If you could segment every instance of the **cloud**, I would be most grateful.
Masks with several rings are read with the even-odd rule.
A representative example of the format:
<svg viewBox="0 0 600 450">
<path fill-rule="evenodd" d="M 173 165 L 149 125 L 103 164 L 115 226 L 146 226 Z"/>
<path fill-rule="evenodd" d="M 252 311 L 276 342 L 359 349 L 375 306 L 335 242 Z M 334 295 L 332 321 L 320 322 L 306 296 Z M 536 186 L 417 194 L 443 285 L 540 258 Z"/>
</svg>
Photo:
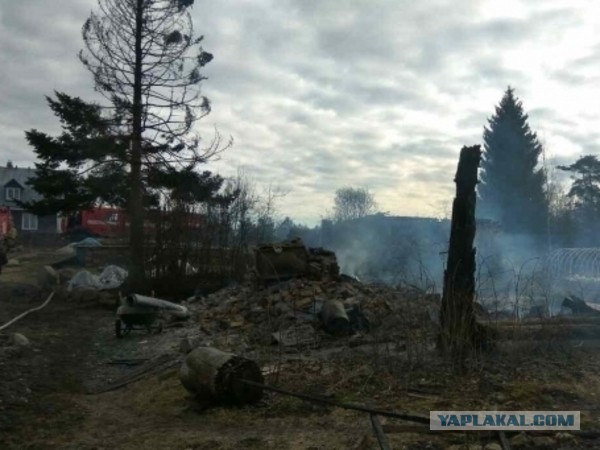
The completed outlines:
<svg viewBox="0 0 600 450">
<path fill-rule="evenodd" d="M 399 215 L 439 215 L 439 205 L 449 203 L 454 193 L 453 176 L 461 146 L 481 143 L 483 128 L 508 85 L 514 86 L 530 117 L 530 125 L 542 137 L 550 153 L 562 159 L 597 151 L 600 86 L 597 79 L 600 68 L 599 10 L 592 2 L 552 0 L 501 3 L 491 0 L 450 1 L 348 0 L 325 2 L 314 0 L 221 0 L 217 2 L 195 2 L 193 13 L 196 29 L 205 36 L 204 47 L 216 57 L 205 69 L 204 93 L 212 100 L 213 113 L 200 123 L 197 130 L 208 140 L 216 126 L 223 136 L 233 135 L 236 145 L 208 168 L 230 176 L 242 165 L 260 187 L 275 184 L 290 192 L 280 202 L 280 213 L 314 222 L 332 205 L 335 190 L 344 186 L 365 186 L 371 189 L 383 209 Z M 3 2 L 0 8 L 0 57 L 7 62 L 2 68 L 0 127 L 3 138 L 2 156 L 23 165 L 33 163 L 34 156 L 24 140 L 24 130 L 36 128 L 50 133 L 60 130 L 43 97 L 58 89 L 86 99 L 97 99 L 90 76 L 75 57 L 82 44 L 80 29 L 96 2 L 92 0 L 30 0 L 26 2 Z"/>
</svg>

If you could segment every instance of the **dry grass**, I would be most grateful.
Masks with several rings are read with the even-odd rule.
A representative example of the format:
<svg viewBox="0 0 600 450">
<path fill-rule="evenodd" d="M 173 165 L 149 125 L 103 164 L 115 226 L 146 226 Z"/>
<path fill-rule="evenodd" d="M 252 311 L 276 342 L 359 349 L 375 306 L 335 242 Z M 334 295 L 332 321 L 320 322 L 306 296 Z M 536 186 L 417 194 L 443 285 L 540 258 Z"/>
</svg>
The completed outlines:
<svg viewBox="0 0 600 450">
<path fill-rule="evenodd" d="M 53 252 L 48 251 L 42 252 L 10 255 L 10 259 L 17 259 L 20 263 L 15 266 L 4 266 L 0 275 L 0 283 L 13 283 L 26 284 L 35 282 L 35 275 L 39 269 L 46 265 L 48 265 L 64 259 L 64 256 L 58 255 Z"/>
<path fill-rule="evenodd" d="M 109 332 L 103 342 L 94 332 L 109 315 L 57 302 L 42 314 L 30 317 L 23 325 L 28 327 L 25 333 L 33 342 L 54 349 L 53 361 L 44 360 L 52 370 L 32 360 L 32 368 L 42 382 L 53 381 L 52 390 L 35 396 L 35 404 L 23 405 L 17 413 L 21 419 L 2 444 L 9 449 L 226 449 L 364 449 L 378 449 L 367 415 L 337 408 L 326 408 L 275 394 L 268 394 L 260 405 L 242 408 L 216 407 L 199 411 L 182 387 L 175 370 L 147 378 L 116 391 L 94 396 L 83 395 L 81 383 L 103 364 L 93 346 L 102 344 L 103 359 L 120 345 Z M 414 332 L 406 340 L 365 349 L 346 347 L 336 356 L 305 355 L 309 360 L 287 361 L 272 351 L 271 365 L 279 367 L 279 373 L 269 375 L 267 381 L 291 390 L 326 396 L 340 401 L 367 404 L 383 409 L 412 411 L 426 415 L 430 410 L 459 409 L 573 409 L 582 411 L 583 429 L 600 429 L 597 405 L 600 398 L 600 361 L 598 348 L 573 348 L 572 344 L 560 347 L 533 341 L 501 348 L 464 373 L 452 372 L 431 350 L 431 336 Z M 481 442 L 480 434 L 455 434 L 396 433 L 388 435 L 393 449 L 444 449 L 449 445 Z M 31 283 L 32 267 L 41 267 L 46 261 L 39 259 L 7 271 L 13 279 Z M 70 354 L 78 350 L 93 360 L 92 366 Z M 387 424 L 399 423 L 390 419 Z"/>
</svg>

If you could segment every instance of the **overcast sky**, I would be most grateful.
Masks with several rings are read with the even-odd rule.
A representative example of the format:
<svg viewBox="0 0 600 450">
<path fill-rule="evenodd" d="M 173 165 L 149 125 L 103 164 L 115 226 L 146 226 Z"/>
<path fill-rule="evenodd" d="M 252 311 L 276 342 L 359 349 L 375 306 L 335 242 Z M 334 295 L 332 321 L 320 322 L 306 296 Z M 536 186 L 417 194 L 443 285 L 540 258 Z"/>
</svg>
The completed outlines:
<svg viewBox="0 0 600 450">
<path fill-rule="evenodd" d="M 204 48 L 216 56 L 204 71 L 203 93 L 211 99 L 213 111 L 199 126 L 204 136 L 210 138 L 214 125 L 223 135 L 235 138 L 235 146 L 207 168 L 228 176 L 241 167 L 262 189 L 270 183 L 281 187 L 288 194 L 279 201 L 279 213 L 313 224 L 331 208 L 335 189 L 346 186 L 369 187 L 383 210 L 398 215 L 440 216 L 447 213 L 453 194 L 453 179 L 460 147 L 481 143 L 483 127 L 508 86 L 513 86 L 530 117 L 530 124 L 545 144 L 550 161 L 573 162 L 580 154 L 597 153 L 600 133 L 600 2 L 592 0 L 416 0 L 197 0 L 192 11 L 197 31 L 205 35 Z M 44 98 L 55 90 L 93 99 L 92 79 L 75 56 L 82 46 L 80 28 L 96 4 L 95 0 L 0 0 L 0 166 L 10 159 L 19 165 L 31 165 L 36 158 L 24 138 L 24 130 L 34 128 L 51 133 L 60 130 Z"/>
</svg>

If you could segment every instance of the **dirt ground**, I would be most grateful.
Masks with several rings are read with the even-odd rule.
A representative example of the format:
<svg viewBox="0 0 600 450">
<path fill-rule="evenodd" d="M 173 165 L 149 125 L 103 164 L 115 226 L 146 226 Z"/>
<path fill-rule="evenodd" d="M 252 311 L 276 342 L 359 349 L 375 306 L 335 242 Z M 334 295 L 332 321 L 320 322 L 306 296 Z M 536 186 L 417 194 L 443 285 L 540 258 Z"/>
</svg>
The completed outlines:
<svg viewBox="0 0 600 450">
<path fill-rule="evenodd" d="M 338 411 L 332 414 L 295 402 L 282 405 L 288 412 L 279 414 L 279 405 L 264 404 L 251 408 L 215 408 L 199 414 L 190 406 L 187 393 L 181 386 L 175 369 L 118 390 L 98 395 L 86 395 L 87 390 L 123 375 L 129 369 L 106 364 L 112 357 L 123 356 L 122 343 L 113 334 L 114 312 L 94 305 L 77 305 L 57 300 L 11 327 L 10 332 L 22 333 L 31 341 L 31 347 L 17 350 L 6 346 L 0 357 L 0 441 L 5 449 L 134 449 L 307 448 L 349 448 L 369 430 L 367 421 L 358 414 Z M 42 301 L 35 288 L 24 284 L 2 283 L 0 287 L 0 322 L 4 322 Z M 134 342 L 151 347 L 154 336 L 141 333 L 124 344 Z M 350 426 L 355 419 L 365 423 L 356 431 Z"/>
<path fill-rule="evenodd" d="M 0 449 L 350 449 L 363 450 L 379 448 L 373 434 L 368 416 L 362 413 L 315 405 L 275 394 L 267 394 L 259 405 L 244 407 L 215 407 L 201 410 L 191 400 L 179 381 L 176 367 L 110 392 L 92 395 L 87 392 L 135 370 L 135 366 L 112 364 L 120 359 L 149 358 L 165 345 L 165 336 L 177 336 L 177 330 L 167 330 L 162 336 L 139 332 L 118 340 L 114 335 L 114 311 L 105 306 L 71 302 L 59 297 L 49 303 L 47 307 L 26 317 L 0 334 Z M 587 342 L 545 343 L 521 343 L 490 356 L 465 374 L 457 374 L 436 359 L 424 356 L 414 349 L 412 356 L 398 361 L 380 348 L 368 354 L 345 350 L 338 358 L 321 360 L 312 358 L 279 359 L 279 374 L 266 377 L 268 382 L 292 390 L 312 393 L 341 401 L 368 404 L 382 409 L 411 411 L 426 415 L 432 410 L 488 409 L 509 410 L 582 410 L 582 431 L 600 431 L 599 405 L 600 393 L 600 350 Z M 383 419 L 393 449 L 480 449 L 498 442 L 495 434 L 407 432 L 400 421 Z M 31 267 L 6 268 L 0 278 L 0 325 L 26 310 L 43 302 L 47 296 L 35 287 L 35 270 Z M 509 434 L 513 448 L 600 448 L 600 439 L 568 433 L 516 435 Z M 12 333 L 21 333 L 30 341 L 28 347 L 11 344 Z"/>
</svg>

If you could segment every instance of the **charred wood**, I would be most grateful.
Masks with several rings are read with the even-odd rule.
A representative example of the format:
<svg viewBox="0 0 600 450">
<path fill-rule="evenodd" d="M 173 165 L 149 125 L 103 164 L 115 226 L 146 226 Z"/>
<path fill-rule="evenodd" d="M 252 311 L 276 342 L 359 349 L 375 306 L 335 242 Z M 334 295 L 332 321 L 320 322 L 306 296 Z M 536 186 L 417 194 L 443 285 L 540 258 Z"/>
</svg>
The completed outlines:
<svg viewBox="0 0 600 450">
<path fill-rule="evenodd" d="M 473 246 L 476 230 L 475 216 L 476 196 L 475 188 L 478 180 L 478 170 L 481 157 L 481 146 L 462 147 L 455 178 L 456 188 L 456 196 L 453 202 L 452 219 L 447 264 L 444 276 L 443 295 L 440 316 L 440 325 L 439 346 L 442 353 L 456 362 L 462 362 L 471 354 L 482 347 L 486 341 L 484 330 L 476 321 L 474 309 L 475 275 L 475 250 Z"/>
<path fill-rule="evenodd" d="M 221 403 L 242 405 L 255 403 L 261 400 L 263 392 L 262 388 L 244 383 L 245 379 L 260 383 L 264 381 L 259 367 L 254 361 L 244 358 L 209 347 L 199 347 L 189 353 L 180 369 L 180 379 L 183 386 L 201 402 L 210 404 Z"/>
</svg>

